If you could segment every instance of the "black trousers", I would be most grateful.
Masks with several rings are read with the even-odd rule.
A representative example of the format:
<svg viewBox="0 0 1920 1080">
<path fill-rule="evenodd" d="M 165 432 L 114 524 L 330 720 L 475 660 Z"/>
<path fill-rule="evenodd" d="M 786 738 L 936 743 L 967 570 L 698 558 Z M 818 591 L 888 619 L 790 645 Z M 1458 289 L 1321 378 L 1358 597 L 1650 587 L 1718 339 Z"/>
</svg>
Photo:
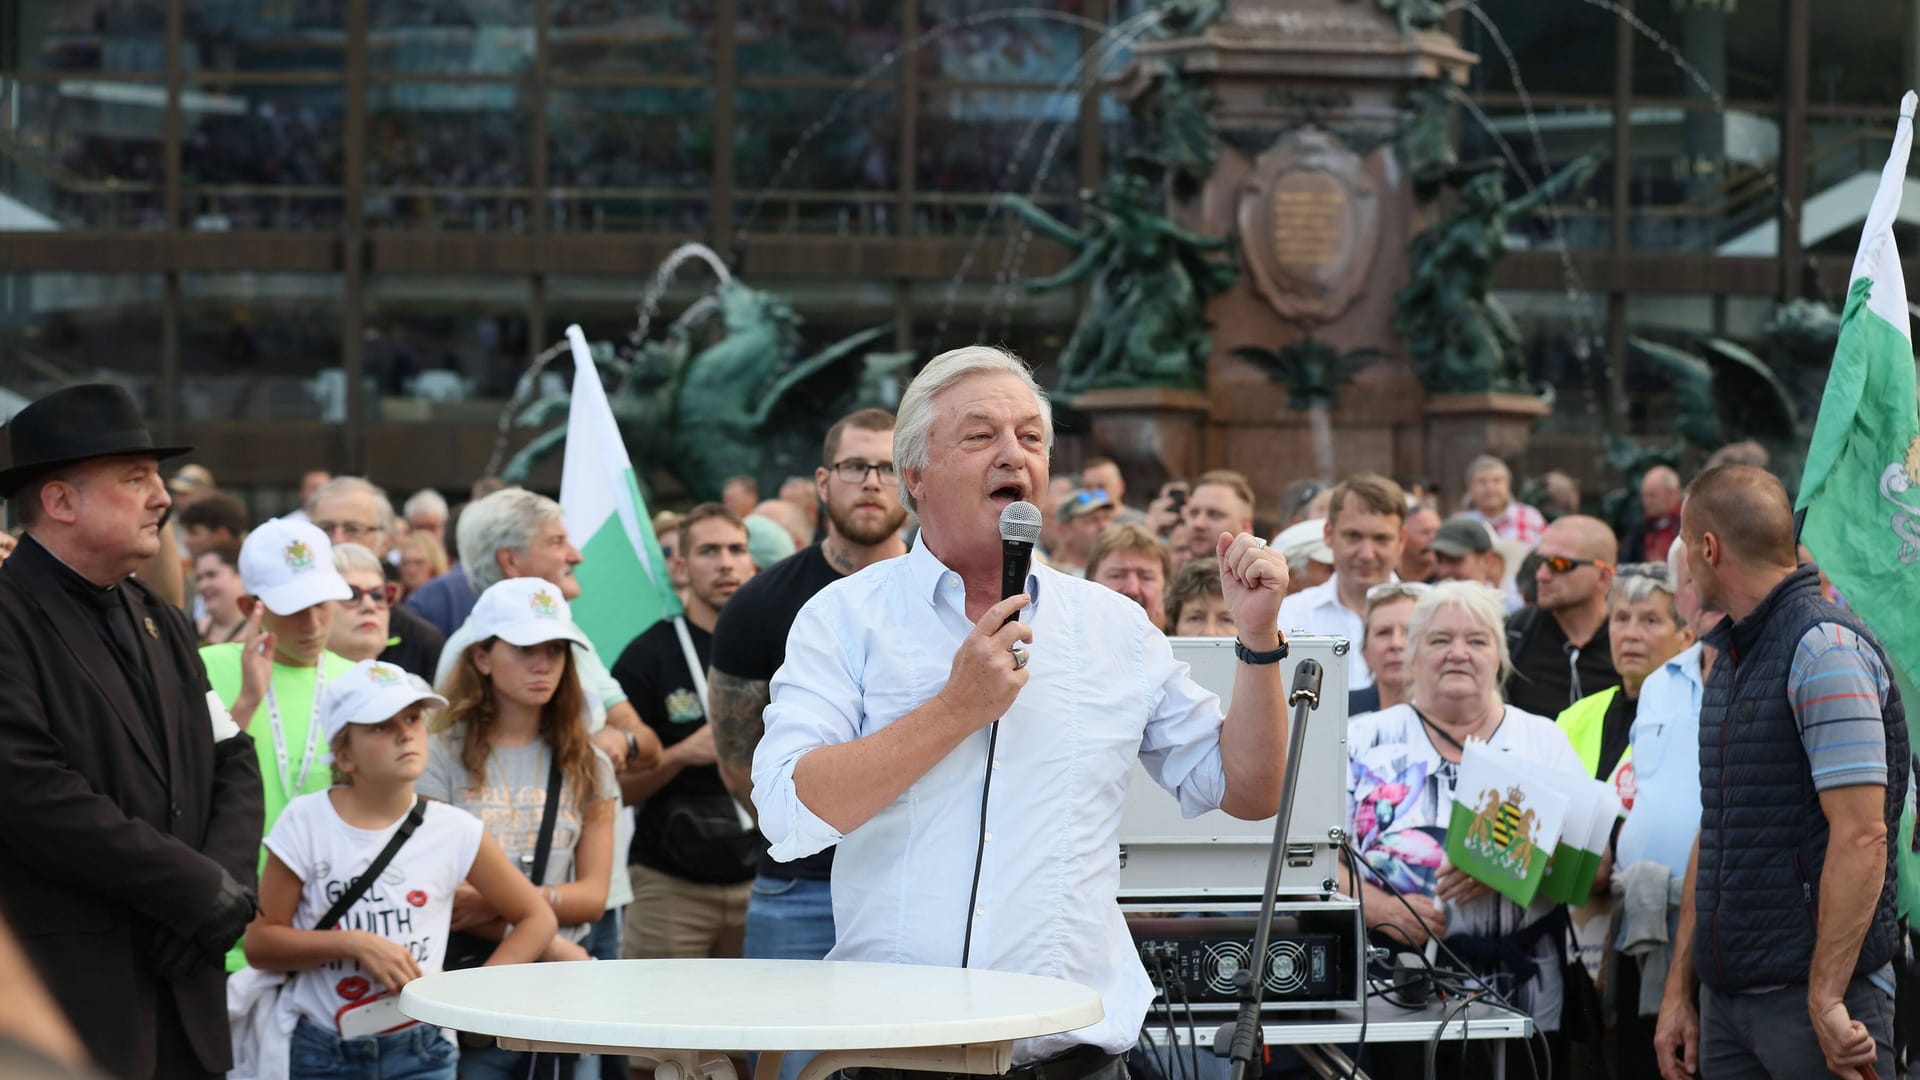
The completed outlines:
<svg viewBox="0 0 1920 1080">
<path fill-rule="evenodd" d="M 172 992 L 163 985 L 156 1002 L 156 1047 L 154 1080 L 219 1080 L 225 1074 L 206 1069 L 192 1045 L 180 1021 Z"/>
</svg>

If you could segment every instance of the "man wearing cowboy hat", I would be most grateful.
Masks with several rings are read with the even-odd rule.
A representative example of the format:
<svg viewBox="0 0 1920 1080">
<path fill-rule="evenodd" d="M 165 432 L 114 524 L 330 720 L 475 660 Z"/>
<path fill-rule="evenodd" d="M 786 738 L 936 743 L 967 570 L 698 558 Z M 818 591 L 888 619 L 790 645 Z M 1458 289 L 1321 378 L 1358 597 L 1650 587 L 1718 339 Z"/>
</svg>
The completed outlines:
<svg viewBox="0 0 1920 1080">
<path fill-rule="evenodd" d="M 0 433 L 0 495 L 27 529 L 15 555 L 0 566 L 0 821 L 0 908 L 98 1065 L 115 1077 L 210 1077 L 231 1065 L 221 953 L 241 936 L 254 911 L 255 860 L 262 827 L 262 790 L 255 750 L 223 710 L 209 712 L 208 685 L 189 622 L 130 574 L 160 550 L 160 519 L 170 502 L 158 465 L 188 449 L 155 446 L 130 395 L 117 386 L 83 385 L 56 391 L 17 413 Z"/>
</svg>

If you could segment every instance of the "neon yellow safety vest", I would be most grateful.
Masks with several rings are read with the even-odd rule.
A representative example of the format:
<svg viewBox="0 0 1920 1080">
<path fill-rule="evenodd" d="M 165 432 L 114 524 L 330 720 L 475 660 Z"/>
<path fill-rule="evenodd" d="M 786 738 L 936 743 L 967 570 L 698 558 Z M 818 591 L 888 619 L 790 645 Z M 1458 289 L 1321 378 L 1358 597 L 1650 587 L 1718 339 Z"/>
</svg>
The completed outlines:
<svg viewBox="0 0 1920 1080">
<path fill-rule="evenodd" d="M 1582 698 L 1559 714 L 1556 723 L 1569 738 L 1588 775 L 1593 775 L 1599 763 L 1605 716 L 1615 696 L 1622 688 L 1615 686 Z M 1612 772 L 1616 774 L 1631 758 L 1630 743 Z M 1612 781 L 1615 777 L 1611 775 L 1606 780 Z"/>
</svg>

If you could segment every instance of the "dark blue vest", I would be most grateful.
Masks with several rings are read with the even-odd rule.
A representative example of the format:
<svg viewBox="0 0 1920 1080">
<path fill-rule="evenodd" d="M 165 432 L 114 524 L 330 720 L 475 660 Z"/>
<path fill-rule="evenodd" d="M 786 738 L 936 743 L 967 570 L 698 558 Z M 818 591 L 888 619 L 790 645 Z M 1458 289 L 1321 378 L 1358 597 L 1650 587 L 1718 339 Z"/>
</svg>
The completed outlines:
<svg viewBox="0 0 1920 1080">
<path fill-rule="evenodd" d="M 1701 820 L 1694 947 L 1695 968 L 1702 983 L 1721 992 L 1807 981 L 1816 935 L 1816 913 L 1829 831 L 1786 690 L 1792 657 L 1803 635 L 1821 622 L 1839 623 L 1880 649 L 1859 620 L 1820 597 L 1817 569 L 1803 566 L 1781 582 L 1752 613 L 1736 624 L 1719 627 L 1706 641 L 1722 650 L 1705 686 L 1700 719 Z M 1898 689 L 1890 686 L 1883 716 L 1889 772 L 1884 805 L 1889 838 L 1896 837 L 1908 779 L 1908 739 Z M 1895 868 L 1891 842 L 1875 914 L 1859 953 L 1855 973 L 1871 973 L 1890 961 L 1896 949 Z"/>
</svg>

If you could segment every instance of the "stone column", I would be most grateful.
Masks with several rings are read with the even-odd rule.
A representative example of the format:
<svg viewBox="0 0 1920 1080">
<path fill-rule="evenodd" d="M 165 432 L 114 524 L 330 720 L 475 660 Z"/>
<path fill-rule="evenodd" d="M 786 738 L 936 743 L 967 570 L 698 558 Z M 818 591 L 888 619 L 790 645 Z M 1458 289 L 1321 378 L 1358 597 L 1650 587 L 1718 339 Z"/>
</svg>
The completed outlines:
<svg viewBox="0 0 1920 1080">
<path fill-rule="evenodd" d="M 1099 452 L 1117 462 L 1132 491 L 1153 492 L 1169 479 L 1195 477 L 1206 468 L 1205 426 L 1209 405 L 1208 396 L 1198 391 L 1152 388 L 1090 390 L 1077 396 L 1071 405 L 1091 419 L 1093 444 Z"/>
<path fill-rule="evenodd" d="M 1307 414 L 1290 406 L 1288 385 L 1236 350 L 1248 347 L 1275 353 L 1310 336 L 1341 353 L 1370 347 L 1383 355 L 1340 389 L 1331 417 L 1337 475 L 1364 469 L 1402 475 L 1433 471 L 1425 465 L 1423 392 L 1392 325 L 1394 295 L 1407 283 L 1407 246 L 1424 225 L 1424 191 L 1416 191 L 1401 146 L 1417 91 L 1443 80 L 1461 81 L 1477 59 L 1444 33 L 1403 31 L 1394 16 L 1369 0 L 1228 0 L 1220 16 L 1190 36 L 1142 43 L 1117 86 L 1121 97 L 1150 98 L 1169 74 L 1212 99 L 1209 116 L 1220 138 L 1212 172 L 1184 202 L 1180 187 L 1169 186 L 1169 215 L 1184 227 L 1207 235 L 1238 235 L 1243 268 L 1238 285 L 1209 304 L 1212 340 L 1207 387 L 1207 464 L 1247 472 L 1263 510 L 1289 482 L 1317 473 Z"/>
<path fill-rule="evenodd" d="M 1456 496 L 1464 490 L 1466 465 L 1476 456 L 1489 453 L 1511 463 L 1522 459 L 1533 426 L 1552 412 L 1549 406 L 1538 398 L 1505 392 L 1431 396 L 1426 403 L 1426 461 L 1428 474 L 1439 483 L 1443 491 Z"/>
</svg>

